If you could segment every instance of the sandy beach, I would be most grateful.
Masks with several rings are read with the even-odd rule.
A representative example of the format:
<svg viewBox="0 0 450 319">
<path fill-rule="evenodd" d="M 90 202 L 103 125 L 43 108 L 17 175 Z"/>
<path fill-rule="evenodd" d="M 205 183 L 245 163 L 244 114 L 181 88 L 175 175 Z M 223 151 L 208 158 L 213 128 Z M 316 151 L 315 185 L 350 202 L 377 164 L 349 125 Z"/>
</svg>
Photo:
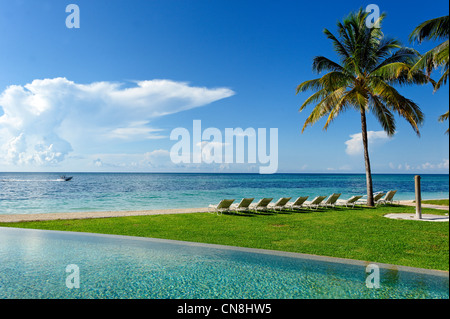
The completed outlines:
<svg viewBox="0 0 450 319">
<path fill-rule="evenodd" d="M 12 222 L 35 221 L 39 221 L 65 219 L 80 219 L 99 218 L 118 217 L 131 216 L 152 215 L 175 214 L 190 213 L 203 212 L 207 212 L 208 208 L 185 208 L 183 209 L 164 209 L 154 210 L 132 211 L 110 211 L 88 212 L 53 213 L 31 214 L 16 214 L 0 215 L 0 222 Z"/>
<path fill-rule="evenodd" d="M 444 210 L 449 210 L 449 206 L 440 205 L 428 204 L 423 204 L 422 202 L 422 207 L 425 208 L 430 208 Z M 414 206 L 414 208 L 416 204 L 415 203 L 413 200 L 402 200 L 404 201 L 400 201 L 401 206 L 402 205 L 409 206 Z"/>
</svg>

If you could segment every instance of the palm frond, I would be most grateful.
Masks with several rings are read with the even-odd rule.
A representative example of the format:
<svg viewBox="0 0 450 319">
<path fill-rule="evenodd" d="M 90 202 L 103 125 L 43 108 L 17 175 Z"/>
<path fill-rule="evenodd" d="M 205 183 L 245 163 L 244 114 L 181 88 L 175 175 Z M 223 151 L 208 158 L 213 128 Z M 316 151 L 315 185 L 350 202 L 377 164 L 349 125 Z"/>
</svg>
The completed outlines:
<svg viewBox="0 0 450 319">
<path fill-rule="evenodd" d="M 385 80 L 391 81 L 392 80 L 399 77 L 404 71 L 409 72 L 410 68 L 411 67 L 407 64 L 402 62 L 393 62 L 385 64 L 384 64 L 371 73 L 371 76 L 375 76 L 380 77 Z"/>
<path fill-rule="evenodd" d="M 330 109 L 329 115 L 323 129 L 326 130 L 333 120 L 340 114 L 347 109 L 348 105 L 352 103 L 349 102 L 352 100 L 351 95 L 353 94 L 353 90 L 347 91 L 346 92 L 344 88 L 342 88 L 340 92 L 340 98 L 331 110 Z"/>
<path fill-rule="evenodd" d="M 395 39 L 386 38 L 382 38 L 374 54 L 375 54 L 377 58 L 381 61 L 385 61 L 388 58 L 392 56 L 392 51 L 398 49 L 402 49 L 400 41 L 399 41 Z M 394 54 L 398 54 L 396 51 Z"/>
<path fill-rule="evenodd" d="M 420 137 L 419 127 L 423 122 L 424 116 L 418 105 L 411 100 L 407 98 L 400 94 L 397 90 L 387 83 L 383 81 L 378 79 L 377 83 L 374 86 L 372 91 L 374 96 L 375 96 L 386 105 L 387 109 L 394 111 L 404 118 L 409 122 L 416 134 Z"/>
<path fill-rule="evenodd" d="M 385 132 L 390 136 L 394 135 L 396 128 L 395 120 L 394 116 L 391 112 L 377 96 L 371 94 L 371 99 L 372 103 L 370 103 L 370 110 L 374 115 L 382 127 Z"/>
<path fill-rule="evenodd" d="M 300 93 L 298 92 L 303 92 L 309 90 L 320 90 L 322 87 L 322 85 L 319 78 L 311 80 L 309 80 L 305 81 L 296 87 L 296 94 Z"/>
<path fill-rule="evenodd" d="M 441 44 L 432 49 L 435 54 L 435 58 L 437 60 L 435 61 L 436 65 L 443 65 L 448 64 L 449 58 L 449 40 L 446 40 Z"/>
<path fill-rule="evenodd" d="M 323 33 L 333 42 L 333 45 L 338 54 L 345 58 L 351 57 L 347 50 L 344 46 L 329 30 L 325 29 L 324 29 Z"/>
<path fill-rule="evenodd" d="M 415 63 L 411 69 L 411 71 L 421 70 L 425 70 L 425 71 L 428 76 L 431 74 L 432 70 L 440 66 L 448 66 L 449 60 L 449 42 L 448 40 L 443 43 L 430 50 L 421 56 L 419 60 Z"/>
<path fill-rule="evenodd" d="M 430 75 L 432 71 L 435 68 L 434 59 L 435 54 L 432 49 L 420 57 L 420 59 L 412 66 L 411 71 L 412 72 L 416 71 L 417 70 L 424 70 L 428 76 Z"/>
<path fill-rule="evenodd" d="M 316 102 L 323 99 L 328 93 L 328 91 L 324 89 L 322 89 L 313 94 L 308 98 L 304 101 L 304 103 L 300 106 L 299 111 L 300 112 L 302 112 L 304 108 L 308 105 Z"/>
<path fill-rule="evenodd" d="M 440 116 L 439 115 L 439 119 L 437 119 L 441 122 L 445 122 L 444 121 L 448 120 L 449 116 L 449 111 L 447 111 L 447 112 Z"/>
<path fill-rule="evenodd" d="M 301 106 L 299 110 L 301 112 L 308 105 L 312 103 L 316 102 L 320 99 L 324 99 L 333 92 L 340 89 L 348 86 L 354 79 L 342 72 L 338 71 L 333 71 L 324 75 L 320 78 L 312 80 L 306 81 L 301 84 L 297 87 L 297 93 L 312 89 L 316 90 L 317 92 L 310 96 Z"/>
<path fill-rule="evenodd" d="M 354 80 L 353 77 L 347 75 L 346 73 L 338 71 L 331 71 L 320 78 L 320 81 L 321 85 L 329 91 L 333 91 L 341 87 L 345 87 L 347 86 Z"/>
<path fill-rule="evenodd" d="M 446 84 L 448 79 L 449 73 L 448 67 L 444 72 L 440 79 L 438 81 L 434 86 L 434 91 L 436 92 L 441 86 Z"/>
<path fill-rule="evenodd" d="M 403 47 L 399 47 L 398 50 L 392 53 L 378 64 L 372 71 L 373 72 L 380 68 L 381 68 L 392 63 L 402 63 L 410 65 L 416 63 L 421 55 L 415 50 L 410 48 Z"/>
<path fill-rule="evenodd" d="M 345 91 L 345 88 L 340 88 L 336 90 L 331 92 L 327 92 L 324 97 L 314 108 L 306 120 L 302 129 L 302 133 L 308 125 L 312 125 L 320 119 L 327 114 L 332 111 L 338 101 L 340 101 Z"/>
<path fill-rule="evenodd" d="M 376 78 L 387 82 L 392 85 L 399 85 L 401 86 L 406 85 L 417 84 L 422 85 L 431 82 L 434 86 L 435 82 L 424 73 L 421 70 L 411 71 L 411 65 L 406 63 L 400 62 L 392 62 L 394 63 L 385 64 L 374 71 L 370 74 L 370 78 Z"/>
<path fill-rule="evenodd" d="M 428 20 L 422 23 L 413 30 L 409 37 L 410 42 L 416 42 L 420 43 L 425 40 L 430 40 L 449 39 L 449 15 Z"/>
<path fill-rule="evenodd" d="M 312 67 L 314 72 L 320 73 L 325 70 L 326 71 L 343 71 L 343 67 L 337 63 L 325 57 L 321 56 L 316 56 L 313 60 L 313 65 Z"/>
<path fill-rule="evenodd" d="M 449 116 L 449 111 L 447 111 L 447 112 L 440 116 L 439 116 L 438 120 L 440 121 L 438 122 L 443 122 L 447 120 L 448 120 Z M 447 129 L 446 134 L 449 134 L 449 129 Z"/>
</svg>

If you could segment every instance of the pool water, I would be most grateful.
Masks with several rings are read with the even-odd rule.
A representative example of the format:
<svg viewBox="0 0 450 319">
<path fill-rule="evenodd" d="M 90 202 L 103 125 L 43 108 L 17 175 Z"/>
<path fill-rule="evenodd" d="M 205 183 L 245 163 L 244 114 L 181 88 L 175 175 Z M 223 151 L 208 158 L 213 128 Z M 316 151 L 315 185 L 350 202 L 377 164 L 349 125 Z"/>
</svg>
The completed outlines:
<svg viewBox="0 0 450 319">
<path fill-rule="evenodd" d="M 104 299 L 127 298 L 184 298 L 188 299 L 205 298 L 416 298 L 449 298 L 449 281 L 448 272 L 431 271 L 402 267 L 387 267 L 380 265 L 380 288 L 370 288 L 366 286 L 366 265 L 362 262 L 318 257 L 288 253 L 146 238 L 10 228 L 0 228 L 0 298 L 100 298 Z M 69 265 L 76 265 L 79 271 L 78 275 L 79 288 L 70 288 L 66 281 L 76 274 L 65 269 Z"/>
</svg>

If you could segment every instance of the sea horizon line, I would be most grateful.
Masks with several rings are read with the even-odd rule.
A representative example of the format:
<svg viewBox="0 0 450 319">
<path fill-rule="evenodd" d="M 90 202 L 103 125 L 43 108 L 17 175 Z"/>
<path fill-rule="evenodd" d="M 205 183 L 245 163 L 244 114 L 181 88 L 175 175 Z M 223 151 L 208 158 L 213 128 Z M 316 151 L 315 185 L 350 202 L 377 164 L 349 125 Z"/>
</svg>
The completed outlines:
<svg viewBox="0 0 450 319">
<path fill-rule="evenodd" d="M 365 175 L 365 172 L 279 172 L 271 174 L 263 174 L 256 172 L 159 172 L 121 171 L 100 171 L 102 172 L 96 171 L 0 171 L 0 174 L 22 173 L 43 174 L 196 174 L 229 175 L 260 175 L 264 176 L 279 175 Z M 449 173 L 401 173 L 384 172 L 380 173 L 372 173 L 372 175 L 449 175 Z"/>
</svg>

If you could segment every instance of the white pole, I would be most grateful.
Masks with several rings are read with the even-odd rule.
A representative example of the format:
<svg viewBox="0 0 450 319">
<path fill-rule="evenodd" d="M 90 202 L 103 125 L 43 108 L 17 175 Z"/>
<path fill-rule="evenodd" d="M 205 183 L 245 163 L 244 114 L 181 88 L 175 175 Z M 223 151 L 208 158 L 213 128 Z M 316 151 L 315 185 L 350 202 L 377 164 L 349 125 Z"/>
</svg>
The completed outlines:
<svg viewBox="0 0 450 319">
<path fill-rule="evenodd" d="M 421 179 L 420 175 L 416 175 L 414 179 L 415 179 L 415 195 L 416 207 L 416 211 L 415 218 L 418 219 L 422 219 L 421 204 L 421 192 L 420 179 Z"/>
</svg>

